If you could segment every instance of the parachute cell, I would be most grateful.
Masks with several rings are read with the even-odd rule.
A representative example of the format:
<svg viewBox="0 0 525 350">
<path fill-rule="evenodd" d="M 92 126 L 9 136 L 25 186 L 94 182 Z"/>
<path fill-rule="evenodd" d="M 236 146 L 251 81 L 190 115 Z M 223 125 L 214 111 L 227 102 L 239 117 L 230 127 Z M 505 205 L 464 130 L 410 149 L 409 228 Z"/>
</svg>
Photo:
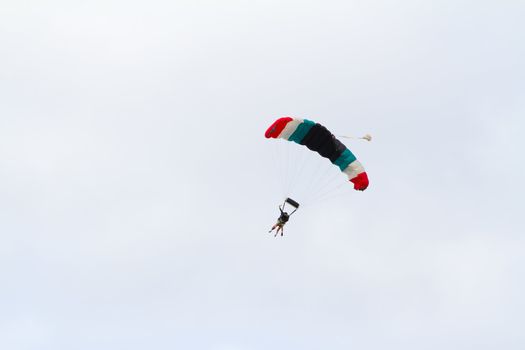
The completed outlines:
<svg viewBox="0 0 525 350">
<path fill-rule="evenodd" d="M 276 120 L 267 130 L 265 134 L 265 138 L 280 138 L 300 144 L 328 159 L 344 173 L 348 176 L 349 180 L 354 184 L 354 189 L 363 191 L 368 187 L 369 181 L 364 168 L 352 152 L 327 129 L 321 124 L 305 119 L 287 117 L 283 117 Z"/>
</svg>

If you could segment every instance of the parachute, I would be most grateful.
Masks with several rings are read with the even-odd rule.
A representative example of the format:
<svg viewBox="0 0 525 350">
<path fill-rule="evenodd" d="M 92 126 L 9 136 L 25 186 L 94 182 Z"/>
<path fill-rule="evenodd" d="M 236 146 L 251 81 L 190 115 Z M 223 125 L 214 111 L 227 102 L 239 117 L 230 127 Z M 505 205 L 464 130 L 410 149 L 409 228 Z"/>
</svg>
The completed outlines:
<svg viewBox="0 0 525 350">
<path fill-rule="evenodd" d="M 285 117 L 277 119 L 265 132 L 265 138 L 279 138 L 305 146 L 309 149 L 316 152 L 323 157 L 329 159 L 331 163 L 339 167 L 340 170 L 348 176 L 349 181 L 353 183 L 355 190 L 363 191 L 369 186 L 369 180 L 364 168 L 351 151 L 330 132 L 327 128 L 320 124 L 306 119 Z"/>
<path fill-rule="evenodd" d="M 285 200 L 285 204 L 283 204 L 283 209 L 284 207 L 284 205 L 287 203 L 291 206 L 295 208 L 295 210 L 294 211 L 298 209 L 300 205 L 294 200 L 290 198 L 286 198 Z"/>
<path fill-rule="evenodd" d="M 283 204 L 281 208 L 283 211 L 287 211 L 285 210 L 286 204 L 287 204 L 293 208 L 293 211 L 289 214 L 290 216 L 297 211 L 300 206 L 300 204 L 294 200 L 288 197 L 288 198 L 285 199 Z"/>
</svg>

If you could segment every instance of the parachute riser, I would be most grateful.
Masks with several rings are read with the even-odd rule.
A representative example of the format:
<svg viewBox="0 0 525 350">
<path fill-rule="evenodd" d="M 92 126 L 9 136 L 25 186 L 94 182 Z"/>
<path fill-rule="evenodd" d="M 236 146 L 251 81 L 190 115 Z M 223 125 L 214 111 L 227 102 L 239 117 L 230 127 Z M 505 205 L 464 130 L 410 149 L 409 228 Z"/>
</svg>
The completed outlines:
<svg viewBox="0 0 525 350">
<path fill-rule="evenodd" d="M 299 203 L 294 200 L 290 198 L 286 198 L 283 203 L 282 209 L 284 212 L 284 209 L 287 202 L 291 207 L 296 208 L 288 215 L 291 215 L 296 212 L 300 205 L 299 204 Z"/>
</svg>

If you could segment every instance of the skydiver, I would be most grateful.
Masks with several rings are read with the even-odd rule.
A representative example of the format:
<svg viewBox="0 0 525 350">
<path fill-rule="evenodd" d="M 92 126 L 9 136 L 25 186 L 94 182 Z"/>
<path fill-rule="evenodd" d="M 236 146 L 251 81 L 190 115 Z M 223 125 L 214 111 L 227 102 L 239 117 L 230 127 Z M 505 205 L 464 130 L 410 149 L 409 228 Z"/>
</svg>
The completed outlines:
<svg viewBox="0 0 525 350">
<path fill-rule="evenodd" d="M 276 232 L 274 236 L 274 237 L 278 235 L 280 232 L 281 236 L 283 236 L 284 230 L 284 226 L 288 221 L 290 216 L 287 212 L 283 211 L 283 207 L 279 206 L 280 214 L 279 218 L 277 220 L 276 224 L 274 225 L 273 226 L 269 232 L 270 233 L 275 229 L 277 228 Z"/>
</svg>

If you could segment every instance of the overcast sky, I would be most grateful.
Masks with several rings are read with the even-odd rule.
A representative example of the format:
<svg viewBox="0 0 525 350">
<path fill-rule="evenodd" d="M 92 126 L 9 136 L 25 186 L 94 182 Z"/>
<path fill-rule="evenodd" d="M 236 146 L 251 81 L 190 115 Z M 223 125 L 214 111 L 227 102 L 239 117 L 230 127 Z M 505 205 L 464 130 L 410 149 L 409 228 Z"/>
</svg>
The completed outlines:
<svg viewBox="0 0 525 350">
<path fill-rule="evenodd" d="M 119 350 L 158 349 L 244 350 L 525 349 L 525 254 L 523 209 L 525 168 L 525 3 L 521 1 L 414 0 L 386 1 L 199 1 L 72 1 L 0 0 L 0 348 L 12 350 Z M 284 238 L 267 234 L 276 217 L 284 194 L 273 143 L 262 136 L 268 125 L 285 114 L 321 122 L 336 134 L 373 134 L 372 143 L 345 140 L 370 174 L 370 188 L 362 193 L 345 189 L 343 194 L 298 210 L 287 226 Z"/>
</svg>

